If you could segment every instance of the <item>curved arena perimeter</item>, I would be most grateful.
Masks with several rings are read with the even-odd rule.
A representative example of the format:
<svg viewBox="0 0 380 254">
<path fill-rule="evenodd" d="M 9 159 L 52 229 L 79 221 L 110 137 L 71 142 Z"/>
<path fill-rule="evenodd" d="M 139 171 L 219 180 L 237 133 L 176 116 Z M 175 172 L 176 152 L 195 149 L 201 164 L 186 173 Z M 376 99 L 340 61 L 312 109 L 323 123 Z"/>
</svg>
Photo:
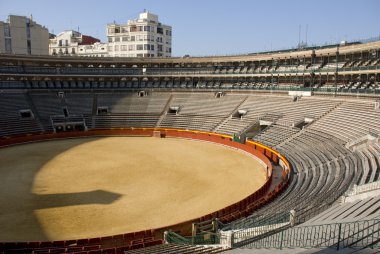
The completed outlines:
<svg viewBox="0 0 380 254">
<path fill-rule="evenodd" d="M 364 220 L 378 224 L 379 199 L 359 204 L 360 210 L 345 210 L 338 216 L 328 216 L 342 196 L 359 188 L 377 185 L 380 174 L 380 123 L 379 97 L 380 85 L 380 41 L 362 44 L 308 49 L 304 51 L 287 51 L 229 57 L 219 57 L 151 59 L 43 57 L 0 55 L 0 146 L 41 140 L 100 135 L 129 135 L 178 137 L 209 141 L 237 148 L 253 154 L 266 163 L 271 173 L 269 179 L 261 189 L 236 203 L 186 222 L 163 228 L 150 228 L 137 232 L 81 239 L 51 242 L 9 242 L 0 244 L 0 251 L 40 252 L 115 253 L 156 245 L 161 249 L 165 230 L 176 231 L 166 235 L 169 242 L 196 243 L 221 243 L 225 232 L 236 232 L 235 237 L 228 247 L 240 247 L 248 245 L 253 249 L 267 245 L 274 246 L 278 241 L 266 236 L 259 239 L 250 230 L 278 225 L 293 209 L 295 216 L 287 226 L 275 228 L 271 232 L 285 231 L 283 236 L 295 239 L 297 235 L 288 233 L 304 225 L 344 223 L 359 223 Z M 330 245 L 365 247 L 372 243 L 338 241 Z M 379 239 L 379 232 L 374 229 L 372 242 Z M 174 233 L 184 236 L 195 234 L 190 242 Z M 206 234 L 199 229 L 208 226 Z M 145 250 L 148 254 L 151 247 Z"/>
<path fill-rule="evenodd" d="M 206 142 L 172 138 L 158 139 L 143 137 L 88 137 L 18 145 L 0 149 L 0 187 L 0 202 L 7 205 L 8 209 L 2 213 L 0 220 L 1 229 L 0 236 L 1 241 L 37 241 L 74 239 L 113 235 L 142 231 L 147 229 L 162 228 L 188 221 L 219 210 L 242 200 L 262 187 L 266 180 L 266 168 L 259 161 L 236 150 Z"/>
</svg>

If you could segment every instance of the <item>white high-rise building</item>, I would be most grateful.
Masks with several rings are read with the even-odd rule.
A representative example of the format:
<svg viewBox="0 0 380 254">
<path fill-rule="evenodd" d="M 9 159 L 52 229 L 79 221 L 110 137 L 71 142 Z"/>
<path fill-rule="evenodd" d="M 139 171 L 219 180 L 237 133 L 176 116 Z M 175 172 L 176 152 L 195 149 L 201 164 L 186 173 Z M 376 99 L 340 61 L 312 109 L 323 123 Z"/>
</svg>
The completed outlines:
<svg viewBox="0 0 380 254">
<path fill-rule="evenodd" d="M 20 54 L 47 55 L 49 54 L 49 34 L 48 29 L 41 25 L 34 22 L 32 18 L 30 18 L 23 16 L 10 15 L 5 23 L 0 21 L 0 53 Z"/>
<path fill-rule="evenodd" d="M 108 51 L 108 55 L 112 57 L 170 57 L 172 50 L 172 30 L 171 26 L 166 25 L 159 23 L 157 15 L 145 11 L 139 15 L 139 18 L 135 20 L 129 20 L 127 24 L 117 24 L 115 23 L 107 25 Z"/>
</svg>

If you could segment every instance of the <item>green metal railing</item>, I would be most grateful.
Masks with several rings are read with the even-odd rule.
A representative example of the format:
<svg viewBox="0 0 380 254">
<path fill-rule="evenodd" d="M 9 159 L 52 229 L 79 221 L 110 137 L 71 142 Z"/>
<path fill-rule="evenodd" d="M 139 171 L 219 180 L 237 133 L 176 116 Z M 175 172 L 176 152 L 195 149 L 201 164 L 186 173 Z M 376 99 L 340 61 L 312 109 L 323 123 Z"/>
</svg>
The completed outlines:
<svg viewBox="0 0 380 254">
<path fill-rule="evenodd" d="M 376 219 L 372 220 L 360 221 L 352 222 L 305 226 L 294 227 L 269 236 L 250 243 L 240 248 L 277 248 L 310 247 L 335 247 L 337 250 L 348 247 L 353 248 L 364 248 L 368 247 L 375 248 L 380 248 L 380 219 Z"/>
<path fill-rule="evenodd" d="M 219 244 L 220 242 L 220 235 L 218 234 L 207 233 L 194 236 L 185 237 L 171 231 L 170 230 L 167 234 L 166 240 L 167 242 L 172 244 L 187 245 L 206 245 Z"/>
</svg>

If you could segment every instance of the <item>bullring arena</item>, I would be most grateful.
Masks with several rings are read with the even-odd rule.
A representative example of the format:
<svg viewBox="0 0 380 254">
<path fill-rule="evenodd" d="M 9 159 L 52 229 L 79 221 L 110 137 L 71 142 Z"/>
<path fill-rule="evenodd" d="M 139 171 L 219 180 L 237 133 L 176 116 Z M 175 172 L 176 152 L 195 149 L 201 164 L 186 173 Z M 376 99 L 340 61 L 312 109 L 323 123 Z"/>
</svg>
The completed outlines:
<svg viewBox="0 0 380 254">
<path fill-rule="evenodd" d="M 372 41 L 233 56 L 166 58 L 92 58 L 44 56 L 0 55 L 0 253 L 64 253 L 87 254 L 188 253 L 273 253 L 286 251 L 294 253 L 342 250 L 346 252 L 377 253 L 380 246 L 380 123 L 380 41 Z"/>
<path fill-rule="evenodd" d="M 170 138 L 162 139 L 146 137 L 94 137 L 40 142 L 21 145 L 0 149 L 0 159 L 2 163 L 0 167 L 1 189 L 0 202 L 9 208 L 1 213 L 0 223 L 2 230 L 0 234 L 0 241 L 35 241 L 92 238 L 101 235 L 114 235 L 139 231 L 151 228 L 161 228 L 187 221 L 221 209 L 243 199 L 258 190 L 266 180 L 266 168 L 255 159 L 237 150 L 214 144 L 192 140 Z"/>
</svg>

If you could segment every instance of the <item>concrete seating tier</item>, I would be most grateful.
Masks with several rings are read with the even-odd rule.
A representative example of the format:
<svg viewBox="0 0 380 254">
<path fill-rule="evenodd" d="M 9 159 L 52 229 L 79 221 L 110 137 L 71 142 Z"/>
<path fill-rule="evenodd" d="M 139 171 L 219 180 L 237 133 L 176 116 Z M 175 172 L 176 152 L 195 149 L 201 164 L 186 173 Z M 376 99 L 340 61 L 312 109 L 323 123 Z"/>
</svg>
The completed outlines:
<svg viewBox="0 0 380 254">
<path fill-rule="evenodd" d="M 137 114 L 139 115 L 129 114 L 110 114 L 108 115 L 97 115 L 93 117 L 93 121 L 94 125 L 93 128 L 113 128 L 134 127 L 155 127 L 160 117 L 159 115 L 143 115 Z"/>
<path fill-rule="evenodd" d="M 40 132 L 44 131 L 40 123 L 34 117 L 28 118 L 22 118 L 19 110 L 31 110 L 32 114 L 35 114 L 30 106 L 27 101 L 25 94 L 21 93 L 8 93 L 6 94 L 0 94 L 0 137 L 23 134 Z"/>
<path fill-rule="evenodd" d="M 335 110 L 322 119 L 313 124 L 310 128 L 315 130 L 325 132 L 346 142 L 355 140 L 359 138 L 368 134 L 370 129 L 380 132 L 380 126 L 377 119 L 380 119 L 380 110 L 374 110 L 374 102 L 358 102 L 346 101 Z"/>
<path fill-rule="evenodd" d="M 193 130 L 211 131 L 212 130 L 220 123 L 222 119 L 219 117 L 212 116 L 196 115 L 185 115 L 167 114 L 160 123 L 158 127 L 167 128 L 177 128 Z"/>
<path fill-rule="evenodd" d="M 189 245 L 179 245 L 169 244 L 165 244 L 163 245 L 159 245 L 147 248 L 135 250 L 126 251 L 125 254 L 154 254 L 158 253 L 167 254 L 187 254 L 194 253 L 194 254 L 198 253 L 198 254 L 202 253 L 206 254 L 217 253 L 223 252 L 223 250 L 220 246 L 219 248 L 208 247 Z"/>
<path fill-rule="evenodd" d="M 170 96 L 170 93 L 154 93 L 141 97 L 139 97 L 137 93 L 117 93 L 113 94 L 107 93 L 99 93 L 97 100 L 97 107 L 108 107 L 110 113 L 139 113 L 143 114 L 147 113 L 152 114 L 161 114 Z"/>
<path fill-rule="evenodd" d="M 275 148 L 288 158 L 292 164 L 294 173 L 290 185 L 277 199 L 256 212 L 247 218 L 234 222 L 235 227 L 246 227 L 246 220 L 264 220 L 278 213 L 285 212 L 294 209 L 298 217 L 297 220 L 301 222 L 305 221 L 329 207 L 332 203 L 350 187 L 357 171 L 357 166 L 355 163 L 354 155 L 326 133 L 320 136 L 314 132 L 308 132 L 307 130 L 283 143 Z"/>
<path fill-rule="evenodd" d="M 296 128 L 278 125 L 271 125 L 258 135 L 253 138 L 253 140 L 263 143 L 271 147 L 273 147 L 281 143 L 285 140 L 292 136 L 300 131 L 300 129 Z"/>
<path fill-rule="evenodd" d="M 172 106 L 176 106 L 180 107 L 180 115 L 195 115 L 193 114 L 201 115 L 226 116 L 232 113 L 232 112 L 239 104 L 245 97 L 241 95 L 226 95 L 219 98 L 216 98 L 214 94 L 210 93 L 206 94 L 199 94 L 196 93 L 192 94 L 174 94 L 173 98 L 170 104 Z"/>
<path fill-rule="evenodd" d="M 325 211 L 314 217 L 301 225 L 315 225 L 329 223 L 339 223 L 355 221 L 375 219 L 380 217 L 380 197 L 369 197 L 364 199 L 358 199 L 354 201 L 341 204 L 337 204 L 331 207 Z"/>
</svg>

